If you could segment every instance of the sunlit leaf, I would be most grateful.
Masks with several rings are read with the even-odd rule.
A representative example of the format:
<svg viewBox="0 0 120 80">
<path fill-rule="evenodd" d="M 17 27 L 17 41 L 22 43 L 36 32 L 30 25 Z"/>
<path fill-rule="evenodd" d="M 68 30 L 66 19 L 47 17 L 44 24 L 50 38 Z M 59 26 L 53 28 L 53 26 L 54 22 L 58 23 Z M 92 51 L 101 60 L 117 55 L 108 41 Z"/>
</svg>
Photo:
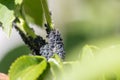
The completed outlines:
<svg viewBox="0 0 120 80">
<path fill-rule="evenodd" d="M 41 0 L 42 5 L 45 15 L 46 20 L 48 25 L 49 25 L 50 29 L 53 29 L 54 28 L 53 25 L 51 17 L 49 10 L 48 3 L 47 5 L 47 0 Z"/>
<path fill-rule="evenodd" d="M 52 73 L 55 79 L 56 80 L 60 80 L 58 79 L 62 76 L 63 66 L 59 56 L 56 54 L 52 57 L 54 58 L 50 58 L 48 62 L 49 62 L 51 67 Z"/>
<path fill-rule="evenodd" d="M 0 0 L 0 21 L 2 25 L 3 30 L 9 35 L 10 35 L 12 27 L 12 22 L 15 18 L 14 13 L 14 9 L 15 5 L 14 0 Z"/>
<path fill-rule="evenodd" d="M 88 61 L 93 58 L 95 58 L 93 57 L 97 54 L 95 54 L 95 50 L 99 49 L 95 46 L 91 46 L 87 45 L 83 47 L 83 50 L 81 54 L 80 55 L 80 60 L 83 61 Z"/>
<path fill-rule="evenodd" d="M 17 5 L 17 4 L 21 5 L 23 1 L 24 0 L 15 0 L 15 4 Z"/>
<path fill-rule="evenodd" d="M 21 5 L 22 1 L 23 0 L 14 0 L 16 1 L 12 0 L 0 0 L 0 24 L 5 32 L 9 35 L 10 35 L 12 28 L 12 23 L 15 18 L 15 14 L 14 16 L 15 13 L 14 12 L 17 6 L 16 7 L 17 4 Z"/>
<path fill-rule="evenodd" d="M 73 66 L 79 63 L 79 61 L 65 61 L 67 62 L 63 62 L 63 68 L 64 72 L 72 73 L 71 72 L 71 70 Z"/>
<path fill-rule="evenodd" d="M 47 62 L 46 61 L 43 57 L 37 56 L 23 56 L 19 58 L 11 65 L 9 72 L 9 76 L 10 80 L 35 80 L 43 73 L 47 66 Z"/>
<path fill-rule="evenodd" d="M 119 75 L 120 77 L 120 45 L 116 45 L 118 46 L 114 46 L 107 48 L 106 48 L 98 52 L 97 51 L 97 55 L 91 59 L 86 63 L 80 63 L 73 65 L 72 69 L 69 71 L 69 75 L 68 72 L 66 72 L 63 78 L 66 78 L 63 80 L 118 80 L 120 79 Z"/>
<path fill-rule="evenodd" d="M 48 62 L 46 70 L 44 71 L 42 75 L 39 76 L 38 80 L 53 80 L 54 78 L 52 73 L 51 70 L 50 64 Z"/>
</svg>

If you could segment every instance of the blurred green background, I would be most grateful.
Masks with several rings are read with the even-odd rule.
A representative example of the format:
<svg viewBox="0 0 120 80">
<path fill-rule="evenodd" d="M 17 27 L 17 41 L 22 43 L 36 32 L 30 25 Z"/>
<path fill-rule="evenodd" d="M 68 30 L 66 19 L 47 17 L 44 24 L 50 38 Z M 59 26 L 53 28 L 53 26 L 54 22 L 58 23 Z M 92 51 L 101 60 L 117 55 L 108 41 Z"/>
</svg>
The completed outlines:
<svg viewBox="0 0 120 80">
<path fill-rule="evenodd" d="M 69 4 L 70 1 L 70 7 L 69 5 L 68 6 L 66 1 L 66 6 L 67 4 L 66 8 L 64 5 L 64 11 L 63 11 L 64 19 L 63 19 L 66 23 L 64 24 L 65 30 L 65 47 L 67 52 L 66 59 L 69 60 L 73 59 L 73 60 L 77 58 L 78 54 L 81 52 L 81 48 L 86 44 L 93 45 L 95 45 L 99 47 L 108 46 L 113 45 L 120 44 L 120 9 L 120 0 L 77 0 L 71 1 L 73 0 L 68 1 L 68 4 Z M 64 15 L 65 12 L 66 15 Z M 66 11 L 69 10 L 71 11 Z M 66 17 L 67 15 L 67 19 Z M 72 57 L 73 56 L 75 57 Z"/>
<path fill-rule="evenodd" d="M 54 1 L 50 1 L 51 10 L 53 14 L 53 19 L 55 23 L 55 27 L 56 25 L 58 29 L 59 28 L 62 33 L 62 35 L 64 39 L 66 54 L 66 60 L 76 60 L 78 57 L 78 55 L 81 51 L 82 47 L 86 44 L 94 45 L 102 48 L 103 47 L 113 45 L 120 44 L 120 0 L 56 0 L 58 1 L 52 0 Z M 14 49 L 9 51 L 0 62 L 0 72 L 2 72 L 7 73 L 7 72 L 12 61 L 14 61 L 18 56 L 30 53 L 30 50 L 25 46 L 20 46 L 22 47 L 17 47 Z"/>
</svg>

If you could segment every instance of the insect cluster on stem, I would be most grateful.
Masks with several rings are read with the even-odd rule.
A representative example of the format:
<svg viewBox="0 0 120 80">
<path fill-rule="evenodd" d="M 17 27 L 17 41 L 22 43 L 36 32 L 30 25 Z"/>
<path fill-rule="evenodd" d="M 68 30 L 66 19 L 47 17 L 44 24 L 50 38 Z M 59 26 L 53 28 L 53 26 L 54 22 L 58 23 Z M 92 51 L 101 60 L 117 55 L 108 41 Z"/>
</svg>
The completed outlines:
<svg viewBox="0 0 120 80">
<path fill-rule="evenodd" d="M 28 45 L 28 46 L 32 51 L 34 55 L 38 55 L 43 56 L 48 60 L 50 58 L 55 54 L 58 54 L 60 58 L 64 59 L 65 54 L 63 41 L 61 37 L 61 35 L 59 31 L 55 29 L 50 30 L 48 25 L 46 23 L 45 25 L 47 34 L 46 39 L 47 37 L 48 41 L 47 43 L 41 36 L 36 35 L 36 38 L 34 38 L 30 36 L 29 36 L 21 31 L 18 26 L 17 26 L 15 22 L 13 22 L 13 26 L 16 27 L 14 28 L 18 30 L 21 37 L 26 45 Z"/>
<path fill-rule="evenodd" d="M 55 53 L 59 55 L 60 58 L 64 59 L 65 54 L 63 40 L 62 40 L 60 32 L 58 30 L 54 29 L 50 31 L 47 30 L 49 29 L 46 29 L 47 33 L 48 43 L 47 43 L 40 48 L 40 55 L 41 55 L 47 58 L 48 59 Z M 47 28 L 47 25 L 46 26 Z"/>
</svg>

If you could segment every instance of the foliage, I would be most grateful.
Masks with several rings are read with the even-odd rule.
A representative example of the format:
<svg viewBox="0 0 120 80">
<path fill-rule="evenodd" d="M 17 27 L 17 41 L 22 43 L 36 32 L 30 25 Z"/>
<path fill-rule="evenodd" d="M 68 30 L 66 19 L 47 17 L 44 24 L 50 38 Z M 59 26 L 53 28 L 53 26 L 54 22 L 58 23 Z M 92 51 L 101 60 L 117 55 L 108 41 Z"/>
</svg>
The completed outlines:
<svg viewBox="0 0 120 80">
<path fill-rule="evenodd" d="M 9 35 L 11 31 L 12 26 L 12 22 L 15 18 L 14 14 L 15 4 L 13 0 L 9 0 L 5 1 L 4 0 L 0 0 L 0 21 L 2 25 L 5 32 Z M 7 17 L 4 17 L 5 16 Z M 6 24 L 6 22 L 7 22 L 7 23 Z"/>
<path fill-rule="evenodd" d="M 92 54 L 94 55 L 95 54 L 94 58 L 93 56 L 91 56 L 91 51 L 93 51 L 95 51 L 91 49 L 89 45 L 89 47 L 87 46 L 86 45 L 83 49 L 83 53 L 81 55 L 86 55 L 81 57 L 82 59 L 77 63 L 71 66 L 73 67 L 69 69 L 71 73 L 68 74 L 66 71 L 64 76 L 65 80 L 74 80 L 72 79 L 79 80 L 119 80 L 120 73 L 119 70 L 120 72 L 119 66 L 120 68 L 119 60 L 120 62 L 120 45 L 115 45 L 117 46 L 113 46 L 109 47 L 99 50 L 98 51 L 94 53 L 94 52 Z M 86 60 L 86 57 L 89 57 L 89 59 L 87 58 Z"/>
<path fill-rule="evenodd" d="M 17 59 L 12 65 L 9 72 L 9 76 L 11 77 L 11 80 L 22 79 L 22 80 L 30 78 L 30 80 L 36 80 L 40 80 L 41 75 L 45 75 L 43 74 L 47 71 L 46 70 L 50 73 L 44 74 L 50 77 L 46 78 L 47 79 L 51 80 L 55 79 L 56 80 L 74 80 L 72 79 L 79 80 L 112 80 L 117 79 L 119 80 L 119 76 L 120 70 L 119 71 L 120 64 L 118 63 L 120 60 L 120 53 L 119 55 L 120 49 L 119 51 L 120 45 L 112 46 L 107 48 L 101 49 L 99 49 L 94 46 L 90 46 L 86 45 L 83 49 L 82 53 L 80 53 L 79 59 L 75 61 L 62 61 L 56 53 L 52 58 L 50 58 L 47 62 L 46 59 L 40 56 L 23 56 Z M 29 75 L 31 75 L 31 77 L 26 77 Z M 40 76 L 39 79 L 38 79 L 38 75 Z M 48 69 L 49 67 L 51 69 Z M 48 68 L 47 67 L 48 65 Z"/>
<path fill-rule="evenodd" d="M 45 59 L 39 56 L 23 56 L 19 58 L 12 64 L 12 65 L 10 69 L 9 74 L 11 80 L 18 80 L 16 79 L 24 80 L 29 79 L 30 80 L 34 80 L 38 78 L 43 72 L 46 68 L 47 67 L 47 63 L 46 63 Z"/>
<path fill-rule="evenodd" d="M 75 61 L 65 61 L 61 59 L 57 53 L 54 53 L 54 55 L 48 59 L 47 60 L 44 56 L 36 55 L 25 55 L 20 57 L 14 61 L 10 67 L 8 74 L 10 79 L 11 80 L 119 80 L 120 78 L 120 68 L 119 70 L 120 64 L 120 45 L 118 45 L 110 47 L 104 49 L 100 49 L 95 46 L 92 46 L 86 45 L 79 54 Z M 34 31 L 30 27 L 29 25 L 32 24 L 39 25 L 37 26 L 42 27 L 44 22 L 46 22 L 48 27 L 50 31 L 54 30 L 54 28 L 50 14 L 49 9 L 47 2 L 47 0 L 35 0 L 31 2 L 32 1 L 24 0 L 0 0 L 0 22 L 2 27 L 9 36 L 13 27 L 20 31 L 21 37 L 28 38 L 31 40 L 32 37 L 34 43 L 35 41 L 36 43 L 36 38 L 38 38 L 38 34 L 37 36 Z M 29 45 L 35 46 L 33 42 Z M 74 54 L 70 56 L 74 57 Z M 15 22 L 15 26 L 14 24 Z"/>
</svg>

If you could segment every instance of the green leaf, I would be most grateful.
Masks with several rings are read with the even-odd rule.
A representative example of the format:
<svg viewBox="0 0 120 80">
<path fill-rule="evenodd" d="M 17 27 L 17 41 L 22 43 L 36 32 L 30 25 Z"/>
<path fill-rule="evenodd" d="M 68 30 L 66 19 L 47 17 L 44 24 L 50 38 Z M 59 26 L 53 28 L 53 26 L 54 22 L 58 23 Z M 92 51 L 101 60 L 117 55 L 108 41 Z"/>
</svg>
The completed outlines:
<svg viewBox="0 0 120 80">
<path fill-rule="evenodd" d="M 50 13 L 47 2 L 47 0 L 41 0 L 42 5 L 45 15 L 45 16 L 47 23 L 48 24 L 50 29 L 54 29 L 51 16 Z"/>
<path fill-rule="evenodd" d="M 12 0 L 0 0 L 0 23 L 4 31 L 10 36 L 11 31 L 12 27 L 12 22 L 14 21 L 15 17 L 14 13 L 15 15 L 15 12 L 14 12 L 17 6 L 15 5 L 19 4 L 19 6 L 22 2 L 22 0 L 14 0 L 16 1 Z"/>
<path fill-rule="evenodd" d="M 38 80 L 53 80 L 54 76 L 53 78 L 53 75 L 51 71 L 51 68 L 49 63 L 47 63 L 47 67 L 45 71 L 44 71 L 42 75 L 39 76 Z"/>
<path fill-rule="evenodd" d="M 62 59 L 57 55 L 59 54 L 55 54 L 51 57 L 54 58 L 61 66 L 62 64 Z"/>
<path fill-rule="evenodd" d="M 98 48 L 95 46 L 91 46 L 87 45 L 83 47 L 82 55 L 81 53 L 80 56 L 80 60 L 83 61 L 87 62 L 88 61 L 94 57 L 96 55 L 95 52 Z"/>
<path fill-rule="evenodd" d="M 74 64 L 75 65 L 79 63 L 79 61 L 65 61 L 67 62 L 63 62 L 63 68 L 64 72 L 69 72 L 67 73 L 71 72 L 71 70 Z"/>
<path fill-rule="evenodd" d="M 32 1 L 28 0 L 24 0 L 23 3 L 23 14 L 28 23 L 32 23 L 38 25 L 38 26 L 42 26 L 43 22 L 43 11 L 42 7 L 41 2 L 40 0 L 34 0 Z"/>
<path fill-rule="evenodd" d="M 68 74 L 68 72 L 66 72 L 64 76 L 62 77 L 66 79 L 63 80 L 118 80 L 120 79 L 120 45 L 116 45 L 118 46 L 107 47 L 109 48 L 104 48 L 100 51 L 98 51 L 96 56 L 92 59 L 88 60 L 90 61 L 86 63 L 80 63 L 80 62 L 77 64 L 73 65 L 72 69 L 68 71 L 72 72 Z M 64 79 L 60 79 L 62 80 Z"/>
<path fill-rule="evenodd" d="M 2 25 L 3 30 L 9 35 L 10 35 L 12 27 L 12 23 L 15 18 L 14 14 L 14 10 L 15 6 L 14 0 L 0 0 L 0 22 Z"/>
<path fill-rule="evenodd" d="M 50 58 L 48 62 L 50 63 L 52 73 L 55 79 L 55 80 L 59 80 L 59 76 L 60 78 L 62 75 L 63 70 L 63 66 L 59 56 L 56 54 L 51 58 Z"/>
<path fill-rule="evenodd" d="M 21 5 L 23 1 L 24 0 L 15 0 L 15 4 L 17 4 Z"/>
<path fill-rule="evenodd" d="M 46 59 L 40 56 L 23 56 L 19 58 L 11 65 L 9 72 L 9 76 L 10 80 L 35 80 L 43 73 L 47 66 L 47 64 Z"/>
</svg>

